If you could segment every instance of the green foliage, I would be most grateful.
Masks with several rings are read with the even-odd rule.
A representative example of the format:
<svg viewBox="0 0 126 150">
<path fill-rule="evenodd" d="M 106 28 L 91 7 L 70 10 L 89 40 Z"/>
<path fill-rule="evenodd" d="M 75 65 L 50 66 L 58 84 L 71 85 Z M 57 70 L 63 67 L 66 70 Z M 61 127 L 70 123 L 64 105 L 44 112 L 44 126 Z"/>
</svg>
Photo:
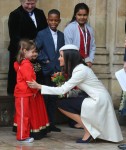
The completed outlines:
<svg viewBox="0 0 126 150">
<path fill-rule="evenodd" d="M 62 73 L 55 73 L 52 77 L 52 81 L 58 86 L 62 85 L 65 81 L 66 80 Z"/>
</svg>

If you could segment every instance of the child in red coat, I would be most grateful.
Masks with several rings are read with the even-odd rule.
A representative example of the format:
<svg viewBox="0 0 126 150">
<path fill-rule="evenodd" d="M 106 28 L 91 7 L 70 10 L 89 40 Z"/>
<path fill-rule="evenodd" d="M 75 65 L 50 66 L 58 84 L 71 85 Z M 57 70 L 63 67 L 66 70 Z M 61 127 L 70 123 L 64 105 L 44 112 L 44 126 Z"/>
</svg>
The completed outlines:
<svg viewBox="0 0 126 150">
<path fill-rule="evenodd" d="M 36 51 L 36 47 L 34 42 L 30 40 L 21 40 L 19 44 L 19 52 L 17 58 L 17 62 L 14 63 L 14 67 L 17 73 L 17 83 L 15 87 L 14 93 L 15 99 L 16 116 L 17 128 L 17 140 L 30 143 L 34 141 L 34 137 L 30 137 L 30 132 L 36 123 L 37 121 L 38 123 L 38 125 L 36 125 L 37 129 L 34 130 L 40 130 L 40 128 L 39 126 L 42 121 L 44 122 L 43 125 L 45 129 L 49 124 L 47 114 L 45 108 L 43 111 L 45 115 L 45 118 L 36 118 L 33 115 L 37 108 L 37 105 L 34 105 L 34 108 L 32 108 L 32 101 L 39 99 L 43 100 L 41 96 L 39 95 L 38 90 L 34 89 L 34 90 L 28 87 L 26 81 L 31 80 L 29 81 L 36 80 L 36 75 L 34 71 L 32 63 L 29 61 L 31 61 L 35 51 Z M 40 106 L 44 105 L 43 104 L 42 102 Z"/>
</svg>

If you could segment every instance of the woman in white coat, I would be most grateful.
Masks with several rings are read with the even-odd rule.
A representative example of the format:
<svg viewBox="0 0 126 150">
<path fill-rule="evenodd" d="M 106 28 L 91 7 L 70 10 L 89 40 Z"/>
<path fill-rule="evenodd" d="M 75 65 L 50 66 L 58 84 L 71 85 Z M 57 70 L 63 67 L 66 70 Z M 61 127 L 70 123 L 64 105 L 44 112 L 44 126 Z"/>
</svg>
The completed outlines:
<svg viewBox="0 0 126 150">
<path fill-rule="evenodd" d="M 66 82 L 60 87 L 51 87 L 39 84 L 34 81 L 27 81 L 29 87 L 41 89 L 41 94 L 46 94 L 59 95 L 67 93 L 69 91 L 76 86 L 80 89 L 86 92 L 86 93 L 90 96 L 84 99 L 81 98 L 75 101 L 74 100 L 74 105 L 72 105 L 72 99 L 70 102 L 66 100 L 61 101 L 59 105 L 59 110 L 64 114 L 75 121 L 83 126 L 84 130 L 84 136 L 76 141 L 78 143 L 88 143 L 92 141 L 92 139 L 100 138 L 105 140 L 114 142 L 118 142 L 123 140 L 122 134 L 115 114 L 111 98 L 108 92 L 102 83 L 101 83 L 93 72 L 92 69 L 84 65 L 80 55 L 77 47 L 74 45 L 69 44 L 64 46 L 60 49 L 60 58 L 59 56 L 60 66 L 64 66 L 64 72 L 68 74 L 70 79 Z"/>
</svg>

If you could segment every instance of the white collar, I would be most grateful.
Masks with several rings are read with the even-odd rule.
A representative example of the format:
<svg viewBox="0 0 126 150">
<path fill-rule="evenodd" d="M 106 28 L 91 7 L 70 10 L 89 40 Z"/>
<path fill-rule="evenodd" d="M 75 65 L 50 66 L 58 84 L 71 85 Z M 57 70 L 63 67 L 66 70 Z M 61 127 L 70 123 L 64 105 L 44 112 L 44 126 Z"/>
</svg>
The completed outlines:
<svg viewBox="0 0 126 150">
<path fill-rule="evenodd" d="M 52 35 L 58 34 L 57 33 L 57 31 L 54 31 L 49 27 L 50 30 Z"/>
</svg>

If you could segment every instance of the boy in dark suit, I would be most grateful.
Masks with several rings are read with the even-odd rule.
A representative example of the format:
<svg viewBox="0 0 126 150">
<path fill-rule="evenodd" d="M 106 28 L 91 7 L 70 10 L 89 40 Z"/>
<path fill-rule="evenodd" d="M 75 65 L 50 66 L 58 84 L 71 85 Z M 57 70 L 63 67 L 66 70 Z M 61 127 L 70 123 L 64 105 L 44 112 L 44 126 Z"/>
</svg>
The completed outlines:
<svg viewBox="0 0 126 150">
<path fill-rule="evenodd" d="M 51 81 L 51 77 L 54 72 L 58 72 L 61 71 L 60 65 L 58 60 L 59 56 L 59 50 L 64 44 L 64 37 L 63 33 L 57 30 L 57 28 L 61 20 L 60 19 L 60 13 L 58 10 L 54 9 L 53 9 L 48 12 L 48 17 L 47 21 L 48 23 L 48 27 L 45 29 L 39 32 L 38 33 L 35 41 L 38 49 L 39 49 L 39 51 L 38 60 L 42 67 L 43 79 L 43 84 L 50 86 L 54 86 L 53 82 Z M 55 118 L 56 106 L 56 102 L 57 96 L 47 95 L 45 97 L 45 101 L 49 118 L 51 127 L 51 131 L 60 132 L 61 130 L 55 126 Z"/>
<path fill-rule="evenodd" d="M 16 83 L 16 74 L 13 65 L 16 60 L 16 56 L 18 52 L 18 44 L 21 39 L 25 39 L 24 38 L 33 40 L 36 36 L 38 32 L 39 31 L 47 27 L 47 21 L 44 13 L 43 10 L 36 8 L 36 4 L 37 0 L 20 0 L 21 4 L 19 7 L 10 13 L 8 21 L 8 25 L 10 38 L 10 41 L 8 49 L 10 53 L 9 67 L 8 78 L 8 82 L 7 93 L 9 94 L 13 94 L 15 85 Z"/>
</svg>

